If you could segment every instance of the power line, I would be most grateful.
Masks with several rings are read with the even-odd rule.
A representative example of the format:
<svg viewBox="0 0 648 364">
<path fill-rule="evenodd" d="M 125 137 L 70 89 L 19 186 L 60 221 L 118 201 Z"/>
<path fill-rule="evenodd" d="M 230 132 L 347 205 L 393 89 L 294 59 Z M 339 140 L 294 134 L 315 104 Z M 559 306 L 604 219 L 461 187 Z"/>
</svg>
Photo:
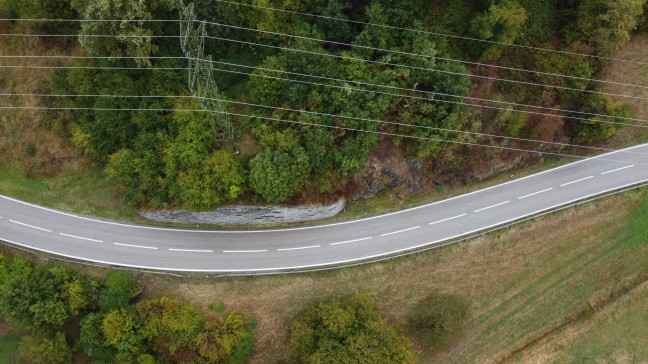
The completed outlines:
<svg viewBox="0 0 648 364">
<path fill-rule="evenodd" d="M 181 22 L 177 19 L 64 19 L 30 18 L 0 18 L 0 21 L 25 22 L 77 22 L 81 23 L 86 22 L 125 22 L 123 23 L 132 22 Z"/>
<path fill-rule="evenodd" d="M 450 140 L 392 133 L 329 125 L 290 120 L 280 119 L 247 114 L 228 112 L 222 112 L 231 116 L 246 117 L 246 118 L 261 119 L 300 125 L 319 127 L 364 133 L 422 140 L 484 148 L 498 149 L 528 153 L 533 153 L 579 159 L 588 159 L 592 158 L 563 153 L 508 147 Z M 209 110 L 191 109 L 148 108 L 101 108 L 79 107 L 50 107 L 28 106 L 0 106 L 0 109 L 22 109 L 60 111 L 129 111 L 183 112 L 214 112 Z M 599 160 L 604 161 L 628 164 L 630 162 L 604 158 L 594 157 Z M 633 162 L 635 164 L 648 166 L 648 164 Z"/>
<path fill-rule="evenodd" d="M 537 87 L 546 87 L 569 91 L 597 94 L 631 99 L 648 100 L 648 98 L 643 97 L 592 90 L 581 89 L 570 87 L 509 79 L 504 78 L 472 74 L 450 71 L 434 68 L 421 67 L 389 62 L 370 60 L 355 57 L 343 56 L 327 53 L 316 52 L 292 48 L 238 40 L 227 38 L 210 36 L 206 35 L 205 39 L 218 40 L 282 50 L 285 51 L 302 53 L 348 60 L 355 60 L 369 63 L 420 70 L 457 76 L 466 76 L 495 81 L 499 81 Z M 648 89 L 648 86 L 620 83 L 565 75 L 561 75 L 541 72 L 541 74 L 558 76 L 600 82 L 606 82 L 619 85 Z M 497 66 L 513 70 L 538 73 L 540 71 L 527 70 Z M 121 37 L 116 35 L 95 35 L 102 38 Z M 151 36 L 154 38 L 174 38 L 178 36 Z M 124 37 L 141 38 L 147 36 L 126 36 Z M 400 51 L 390 50 L 383 51 L 402 53 Z M 431 56 L 418 55 L 420 57 L 435 58 Z M 452 60 L 458 62 L 472 63 L 472 62 Z M 250 28 L 243 28 L 255 31 L 258 31 Z M 210 24 L 223 25 L 218 23 L 212 23 Z M 372 47 L 367 47 L 373 49 Z"/>
<path fill-rule="evenodd" d="M 393 89 L 403 91 L 420 93 L 435 96 L 453 97 L 453 98 L 487 102 L 512 106 L 535 108 L 548 111 L 565 112 L 577 114 L 610 118 L 633 121 L 648 122 L 646 119 L 641 119 L 585 112 L 566 109 L 562 109 L 539 106 L 496 100 L 491 100 L 467 96 L 463 96 L 432 91 L 410 89 L 402 87 L 369 83 L 358 81 L 306 74 L 260 67 L 244 65 L 219 61 L 213 61 L 213 63 L 225 65 L 286 74 L 308 77 L 339 82 L 348 82 L 366 86 L 372 86 Z M 424 100 L 446 103 L 461 104 L 465 104 L 463 102 L 452 102 L 443 100 L 424 98 Z M 256 75 L 248 73 L 231 71 L 229 70 L 218 69 L 219 71 L 228 72 L 260 77 L 265 77 L 262 75 Z M 277 78 L 280 80 L 286 80 L 290 81 L 301 82 L 300 80 Z M 471 104 L 466 104 L 478 107 L 487 107 L 483 105 Z M 328 87 L 326 84 L 315 83 L 313 84 Z M 521 110 L 509 110 L 513 112 L 526 112 Z M 591 120 L 589 119 L 575 118 L 575 120 Z M 538 114 L 542 115 L 557 116 L 552 114 Z M 498 110 L 508 110 L 510 109 L 496 108 Z M 400 95 L 407 98 L 410 95 Z M 635 124 L 623 124 L 621 125 L 633 125 Z M 374 91 L 366 90 L 369 93 Z"/>
<path fill-rule="evenodd" d="M 220 23 L 204 21 L 203 23 L 215 26 L 225 27 L 281 36 L 318 42 L 371 50 L 412 56 L 429 59 L 445 61 L 477 66 L 508 70 L 517 72 L 530 73 L 541 75 L 587 81 L 648 89 L 648 86 L 598 79 L 570 75 L 541 71 L 482 63 L 437 56 L 427 55 L 416 53 L 361 45 L 327 40 L 309 37 L 290 34 L 269 31 L 232 25 Z M 112 38 L 179 38 L 179 36 L 167 35 L 99 35 L 91 34 L 87 35 L 65 34 L 36 34 L 14 33 L 5 33 L 0 35 L 1 36 L 32 37 L 79 37 Z M 539 84 L 548 87 L 553 87 L 553 85 Z M 500 78 L 495 78 L 501 80 L 507 80 Z"/>
<path fill-rule="evenodd" d="M 561 117 L 568 119 L 586 121 L 600 123 L 613 124 L 625 126 L 630 126 L 644 128 L 648 128 L 648 125 L 631 124 L 601 120 L 595 120 L 565 115 L 558 115 L 522 110 L 515 110 L 492 106 L 473 104 L 469 104 L 462 102 L 443 100 L 437 100 L 424 97 L 391 93 L 379 91 L 362 89 L 350 87 L 317 83 L 313 82 L 276 77 L 264 75 L 260 75 L 252 73 L 240 72 L 215 68 L 214 70 L 230 73 L 232 73 L 285 81 L 316 85 L 354 91 L 367 92 L 386 95 L 389 96 L 416 99 L 431 102 L 437 102 L 460 105 L 466 105 L 489 109 L 496 110 L 530 114 L 531 115 L 538 115 L 554 117 Z"/>
<path fill-rule="evenodd" d="M 547 85 L 538 83 L 523 81 L 507 79 L 495 77 L 479 75 L 471 75 L 466 73 L 456 72 L 432 68 L 413 66 L 388 62 L 372 60 L 368 60 L 360 58 L 333 54 L 316 52 L 286 47 L 270 45 L 246 41 L 236 40 L 228 38 L 210 36 L 206 36 L 207 39 L 220 40 L 230 42 L 250 45 L 277 49 L 286 51 L 310 54 L 348 60 L 355 60 L 375 64 L 413 69 L 459 76 L 468 76 L 495 81 L 500 81 L 519 84 L 527 86 L 542 87 L 549 87 L 563 90 L 587 93 L 605 95 L 633 99 L 648 100 L 648 98 L 621 94 L 609 93 L 600 91 L 588 90 L 583 90 L 564 86 L 552 85 Z"/>
<path fill-rule="evenodd" d="M 339 21 L 368 26 L 380 27 L 389 29 L 414 32 L 431 35 L 479 42 L 509 47 L 513 47 L 539 51 L 557 53 L 575 56 L 600 59 L 605 60 L 632 63 L 642 65 L 648 65 L 648 62 L 635 61 L 611 57 L 600 56 L 574 52 L 550 49 L 546 48 L 521 45 L 517 44 L 511 44 L 495 41 L 463 36 L 454 35 L 446 33 L 436 32 L 418 29 L 401 27 L 384 24 L 379 24 L 327 16 L 269 7 L 259 5 L 239 3 L 233 1 L 221 0 L 215 0 L 222 3 L 261 9 L 288 13 L 292 14 Z"/>
<path fill-rule="evenodd" d="M 533 70 L 482 63 L 455 59 L 437 56 L 427 55 L 416 53 L 397 50 L 374 47 L 350 43 L 347 43 L 309 37 L 283 33 L 245 27 L 206 21 L 205 23 L 211 25 L 224 27 L 280 36 L 306 40 L 355 48 L 359 48 L 371 50 L 412 56 L 429 59 L 436 59 L 445 61 L 484 67 L 487 67 L 499 69 L 550 76 L 589 81 L 635 87 L 648 89 L 648 86 L 634 84 L 630 84 L 591 78 L 568 75 L 548 72 Z"/>
<path fill-rule="evenodd" d="M 460 105 L 465 105 L 494 110 L 507 111 L 532 115 L 555 117 L 562 117 L 566 119 L 639 127 L 647 127 L 642 125 L 608 121 L 604 120 L 595 120 L 573 116 L 551 114 L 522 110 L 518 110 L 492 106 L 469 103 L 454 101 L 434 99 L 409 95 L 399 94 L 334 85 L 262 75 L 252 73 L 213 68 L 214 70 L 222 72 L 238 74 L 255 77 L 259 77 L 289 82 L 294 82 L 319 86 L 364 92 L 368 92 L 396 97 L 400 97 L 423 100 L 430 102 L 436 102 Z M 415 90 L 406 90 L 411 92 L 415 92 L 466 99 L 472 99 L 476 101 L 480 101 L 512 105 L 571 113 L 642 122 L 648 122 L 648 120 L 583 112 L 579 111 L 555 109 L 538 106 L 475 98 L 464 96 L 436 93 L 431 91 Z M 374 84 L 357 81 L 296 73 L 292 72 L 262 68 L 217 61 L 210 61 L 219 64 L 224 64 L 239 67 L 257 69 L 280 73 L 293 74 L 332 81 L 347 82 L 363 85 L 387 88 L 403 89 L 397 87 Z M 27 58 L 60 58 L 103 59 L 123 59 L 144 58 L 142 57 L 102 57 L 82 56 L 78 57 L 74 56 L 24 56 Z M 153 59 L 186 59 L 183 57 L 149 57 Z M 116 67 L 111 67 L 107 69 L 120 69 Z M 15 57 L 13 56 L 0 56 L 0 58 L 7 57 Z M 125 69 L 138 69 L 136 68 L 125 67 Z M 147 70 L 147 68 L 138 68 L 141 70 Z M 5 66 L 8 67 L 20 67 L 18 66 Z"/>
<path fill-rule="evenodd" d="M 565 112 L 584 115 L 595 116 L 631 121 L 648 122 L 648 120 L 644 119 L 626 117 L 593 113 L 572 110 L 517 103 L 498 100 L 492 100 L 466 96 L 462 96 L 431 91 L 410 89 L 402 87 L 375 84 L 357 81 L 305 74 L 265 68 L 218 61 L 212 61 L 212 63 L 238 67 L 251 68 L 266 71 L 288 74 L 334 81 L 355 83 L 360 85 L 380 87 L 425 94 L 486 102 L 514 106 L 534 108 L 548 111 Z M 145 68 L 135 67 L 119 67 L 97 66 L 44 66 L 22 65 L 0 65 L 0 69 L 5 68 L 49 69 L 91 69 L 114 70 L 187 70 L 191 69 L 187 67 L 149 67 Z M 247 75 L 251 75 L 248 73 L 218 69 L 220 71 Z M 444 102 L 444 100 L 426 99 L 430 101 Z M 482 107 L 482 105 L 474 104 L 466 104 L 471 106 Z M 525 112 L 511 109 L 512 112 Z M 578 120 L 590 120 L 588 119 L 575 119 Z M 543 115 L 554 115 L 552 114 L 540 114 Z M 327 86 L 319 83 L 317 85 Z M 510 110 L 508 109 L 497 109 L 500 110 Z M 403 95 L 403 97 L 408 97 L 408 95 Z M 625 125 L 634 125 L 632 124 L 622 124 Z"/>
<path fill-rule="evenodd" d="M 375 119 L 333 114 L 266 105 L 237 101 L 220 99 L 217 101 L 240 105 L 294 112 L 328 117 L 363 121 L 422 129 L 463 134 L 475 136 L 488 137 L 542 144 L 547 144 L 564 147 L 580 148 L 600 151 L 611 152 L 616 150 L 613 149 L 547 141 L 530 139 L 467 131 L 453 129 L 411 124 Z M 192 99 L 196 96 L 180 95 L 117 95 L 95 94 L 46 94 L 24 93 L 0 93 L 0 97 L 49 97 L 62 98 L 67 97 L 98 98 L 156 99 L 166 98 L 187 99 Z M 632 152 L 626 152 L 632 154 L 647 155 L 646 153 Z"/>
</svg>

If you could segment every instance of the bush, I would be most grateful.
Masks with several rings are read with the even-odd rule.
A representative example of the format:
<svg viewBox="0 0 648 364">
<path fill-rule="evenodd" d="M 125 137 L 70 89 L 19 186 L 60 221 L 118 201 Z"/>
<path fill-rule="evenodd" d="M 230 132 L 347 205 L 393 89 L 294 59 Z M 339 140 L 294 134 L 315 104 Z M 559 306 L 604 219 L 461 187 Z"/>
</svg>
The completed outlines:
<svg viewBox="0 0 648 364">
<path fill-rule="evenodd" d="M 309 307 L 291 326 L 290 350 L 293 356 L 305 363 L 413 363 L 417 362 L 417 355 L 412 352 L 412 342 L 383 320 L 377 310 L 372 305 L 368 294 L 363 293 L 346 299 L 335 298 L 330 301 Z"/>
<path fill-rule="evenodd" d="M 130 303 L 130 299 L 138 294 L 142 288 L 132 277 L 128 272 L 116 270 L 117 271 L 112 271 L 107 274 L 107 279 L 105 283 L 105 287 L 101 292 L 99 298 L 99 305 L 102 311 L 107 312 L 117 309 L 128 307 Z"/>
<path fill-rule="evenodd" d="M 72 355 L 72 351 L 65 339 L 65 335 L 61 332 L 57 332 L 52 339 L 40 336 L 24 336 L 18 346 L 18 356 L 22 359 L 34 364 L 48 364 L 67 363 L 71 362 Z"/>
<path fill-rule="evenodd" d="M 468 304 L 464 299 L 458 296 L 434 293 L 425 298 L 419 303 L 414 315 L 410 320 L 410 324 L 417 333 L 417 336 L 427 345 L 437 350 L 441 350 L 445 349 L 462 334 L 463 328 L 463 324 L 468 312 Z"/>
</svg>

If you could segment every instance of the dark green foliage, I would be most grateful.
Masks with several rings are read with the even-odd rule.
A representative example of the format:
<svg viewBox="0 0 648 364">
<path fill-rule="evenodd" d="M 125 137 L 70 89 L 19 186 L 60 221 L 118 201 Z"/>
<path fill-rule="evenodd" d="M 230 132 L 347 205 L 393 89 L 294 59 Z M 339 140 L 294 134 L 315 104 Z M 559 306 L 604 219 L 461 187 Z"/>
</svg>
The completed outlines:
<svg viewBox="0 0 648 364">
<path fill-rule="evenodd" d="M 18 356 L 22 359 L 34 364 L 47 364 L 70 363 L 72 356 L 72 350 L 65 340 L 65 334 L 58 331 L 52 339 L 42 336 L 24 336 L 21 341 L 18 347 Z"/>
<path fill-rule="evenodd" d="M 41 268 L 34 269 L 28 264 L 21 260 L 7 261 L 4 257 L 0 257 L 0 270 L 2 277 L 0 296 L 0 312 L 6 317 L 23 325 L 43 331 L 52 328 L 61 326 L 70 317 L 78 315 L 82 310 L 94 306 L 96 299 L 96 284 L 88 278 L 61 267 L 57 267 L 49 269 Z"/>
<path fill-rule="evenodd" d="M 99 298 L 99 306 L 103 312 L 107 312 L 121 308 L 129 307 L 131 298 L 133 297 L 141 291 L 141 287 L 127 271 L 115 270 L 108 273 L 104 288 L 101 292 Z"/>
<path fill-rule="evenodd" d="M 476 35 L 482 39 L 501 43 L 505 45 L 513 43 L 521 33 L 524 24 L 527 18 L 527 13 L 524 7 L 519 4 L 517 0 L 503 0 L 497 3 L 492 3 L 486 12 L 474 18 L 471 24 L 471 29 Z M 481 58 L 487 60 L 492 60 L 498 58 L 504 50 L 504 46 L 499 44 L 486 45 Z"/>
<path fill-rule="evenodd" d="M 290 346 L 293 356 L 305 363 L 417 363 L 417 356 L 412 351 L 412 343 L 395 329 L 384 321 L 376 309 L 372 305 L 369 296 L 363 293 L 346 299 L 336 298 L 328 302 L 312 306 L 305 311 L 291 326 L 291 333 Z"/>
<path fill-rule="evenodd" d="M 85 316 L 80 323 L 80 329 L 79 344 L 85 354 L 89 357 L 100 362 L 112 362 L 116 354 L 116 350 L 107 346 L 102 326 L 105 313 L 93 312 Z"/>
<path fill-rule="evenodd" d="M 612 136 L 616 131 L 622 127 L 623 119 L 631 116 L 627 106 L 616 104 L 607 97 L 603 95 L 594 93 L 590 93 L 573 100 L 569 105 L 571 110 L 578 110 L 586 113 L 615 116 L 622 119 L 602 117 L 604 116 L 593 116 L 588 118 L 588 120 L 568 120 L 567 127 L 573 139 L 576 143 L 592 143 Z M 571 115 L 577 118 L 583 118 L 582 114 L 572 114 Z"/>
<path fill-rule="evenodd" d="M 466 301 L 461 297 L 447 294 L 433 293 L 420 302 L 415 310 L 416 314 L 410 318 L 410 324 L 424 344 L 437 350 L 444 350 L 462 334 L 464 322 L 467 316 L 469 307 Z"/>
<path fill-rule="evenodd" d="M 304 149 L 300 146 L 297 135 L 289 129 L 282 132 L 273 133 L 266 127 L 260 127 L 255 133 L 260 140 L 263 149 L 255 158 L 250 161 L 250 185 L 261 197 L 270 202 L 278 203 L 294 195 L 301 190 L 309 175 L 310 169 L 310 161 Z"/>
<path fill-rule="evenodd" d="M 645 0 L 614 1 L 610 0 L 592 0 L 590 1 L 571 1 L 572 5 L 567 13 L 571 15 L 571 21 L 563 30 L 565 36 L 569 42 L 581 42 L 588 45 L 595 54 L 609 56 L 619 49 L 629 38 L 630 34 L 638 25 L 644 12 Z"/>
</svg>

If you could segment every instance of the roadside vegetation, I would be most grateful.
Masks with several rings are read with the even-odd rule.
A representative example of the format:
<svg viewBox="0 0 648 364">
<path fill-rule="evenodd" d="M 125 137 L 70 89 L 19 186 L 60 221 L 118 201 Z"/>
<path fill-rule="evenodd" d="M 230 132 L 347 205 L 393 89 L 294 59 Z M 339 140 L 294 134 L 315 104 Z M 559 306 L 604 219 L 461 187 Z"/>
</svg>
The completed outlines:
<svg viewBox="0 0 648 364">
<path fill-rule="evenodd" d="M 580 149 L 448 131 L 456 130 L 574 144 L 623 145 L 623 138 L 609 140 L 622 125 L 599 122 L 637 116 L 626 98 L 610 100 L 599 83 L 588 80 L 604 76 L 610 62 L 560 53 L 532 52 L 527 48 L 506 47 L 511 43 L 608 57 L 617 55 L 634 30 L 645 31 L 644 0 L 620 2 L 545 1 L 541 3 L 525 0 L 440 2 L 375 0 L 361 4 L 332 1 L 261 3 L 265 6 L 371 23 L 418 29 L 418 33 L 349 23 L 245 6 L 204 0 L 195 2 L 196 16 L 201 20 L 240 26 L 251 30 L 209 25 L 209 33 L 237 41 L 206 39 L 205 52 L 216 60 L 214 74 L 224 100 L 225 111 L 249 116 L 231 116 L 236 132 L 221 139 L 221 118 L 187 110 L 201 110 L 200 104 L 188 90 L 185 60 L 163 57 L 183 57 L 177 38 L 156 38 L 151 36 L 177 36 L 177 28 L 163 23 L 70 23 L 6 22 L 1 26 L 9 33 L 76 35 L 80 38 L 2 37 L 2 54 L 127 57 L 108 59 L 6 59 L 12 65 L 76 67 L 52 69 L 9 69 L 0 76 L 2 92 L 80 95 L 146 95 L 178 97 L 55 97 L 17 96 L 0 98 L 0 106 L 79 108 L 86 110 L 3 110 L 0 131 L 0 150 L 6 158 L 1 173 L 47 181 L 52 189 L 75 188 L 58 180 L 79 179 L 81 184 L 105 186 L 104 200 L 85 207 L 59 201 L 59 206 L 91 213 L 113 209 L 100 215 L 131 217 L 132 207 L 204 210 L 230 203 L 310 203 L 361 195 L 372 168 L 368 156 L 398 155 L 422 176 L 420 185 L 400 188 L 398 196 L 432 190 L 436 186 L 469 183 L 500 171 L 541 162 L 541 158 L 519 152 L 449 144 L 437 139 L 582 155 Z M 178 3 L 171 1 L 142 3 L 102 0 L 50 0 L 46 1 L 0 1 L 0 14 L 8 18 L 100 19 L 105 18 L 178 19 Z M 513 102 L 567 110 L 566 116 L 578 116 L 587 120 L 527 114 L 496 101 Z M 466 96 L 491 100 L 478 103 L 502 109 L 491 109 L 455 103 Z M 433 36 L 423 32 L 445 33 L 497 42 L 487 43 Z M 502 68 L 468 65 L 447 60 L 456 59 L 496 65 Z M 555 85 L 551 87 L 533 87 L 505 80 Z M 513 72 L 510 67 L 536 70 L 542 73 Z M 82 192 L 70 195 L 70 202 L 84 196 Z M 275 32 L 320 40 L 279 36 Z M 547 73 L 569 74 L 574 78 L 552 76 Z M 39 199 L 57 204 L 55 197 Z M 127 111 L 131 109 L 154 109 L 158 111 Z M 337 78 L 324 81 L 311 76 Z M 241 42 L 264 43 L 266 47 Z"/>
<path fill-rule="evenodd" d="M 173 311 L 179 307 L 202 314 L 205 319 L 227 317 L 231 311 L 244 316 L 255 343 L 249 363 L 291 362 L 300 358 L 307 362 L 325 340 L 341 335 L 347 339 L 338 342 L 350 344 L 355 336 L 376 325 L 384 325 L 395 351 L 407 358 L 418 357 L 419 362 L 481 362 L 487 360 L 518 360 L 535 362 L 596 360 L 641 362 L 648 359 L 644 322 L 648 311 L 648 239 L 648 193 L 643 189 L 577 207 L 443 249 L 430 251 L 381 263 L 316 273 L 303 273 L 279 276 L 206 278 L 199 275 L 181 278 L 139 273 L 133 293 L 142 290 L 134 299 L 123 298 L 128 294 L 124 289 L 111 293 L 123 299 L 98 298 L 99 306 L 84 317 L 100 317 L 106 314 L 100 307 L 116 307 L 130 301 L 128 308 L 115 311 L 114 318 L 118 321 L 137 323 L 136 335 L 149 326 L 140 314 L 153 306 Z M 127 287 L 133 284 L 109 283 L 125 279 L 132 282 L 123 272 L 106 274 L 103 270 L 87 267 L 83 270 L 94 276 L 101 292 L 110 287 Z M 17 345 L 20 326 L 0 323 L 1 345 Z M 72 348 L 79 336 L 65 324 L 60 330 L 66 332 L 66 341 Z M 320 325 L 313 331 L 307 329 L 312 322 L 325 319 L 334 316 L 329 327 Z M 64 271 L 50 259 L 50 264 L 38 269 Z M 114 348 L 101 339 L 93 342 L 99 347 Z M 339 355 L 350 355 L 349 348 L 341 345 Z M 311 343 L 309 351 L 302 350 L 304 340 Z M 360 343 L 371 349 L 371 343 L 356 339 Z M 150 340 L 142 347 L 155 348 Z M 23 332 L 32 332 L 21 325 Z M 78 348 L 75 360 L 81 355 Z"/>
</svg>

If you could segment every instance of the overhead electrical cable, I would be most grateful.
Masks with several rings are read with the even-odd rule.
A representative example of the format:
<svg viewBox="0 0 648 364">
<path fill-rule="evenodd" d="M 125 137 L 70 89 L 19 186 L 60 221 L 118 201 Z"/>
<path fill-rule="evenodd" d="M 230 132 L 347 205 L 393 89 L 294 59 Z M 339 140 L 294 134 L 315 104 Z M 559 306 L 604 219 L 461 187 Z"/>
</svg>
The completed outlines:
<svg viewBox="0 0 648 364">
<path fill-rule="evenodd" d="M 532 108 L 547 111 L 562 112 L 630 121 L 635 121 L 648 123 L 648 119 L 643 119 L 578 111 L 574 110 L 555 108 L 533 105 L 496 100 L 492 100 L 467 96 L 463 96 L 432 91 L 420 90 L 387 85 L 382 85 L 358 81 L 306 74 L 260 67 L 250 66 L 227 62 L 217 61 L 210 61 L 213 63 L 222 65 L 246 68 L 271 72 L 300 76 L 325 80 L 330 81 L 354 83 L 360 85 L 385 88 L 430 95 L 457 98 L 513 106 Z M 115 67 L 93 66 L 43 66 L 21 65 L 0 65 L 0 69 L 5 68 L 64 69 L 96 69 L 119 70 L 186 70 L 191 69 L 186 67 L 148 67 L 144 68 L 138 67 Z M 247 75 L 251 74 L 244 72 L 238 72 L 221 69 L 215 69 L 219 71 Z M 430 101 L 445 102 L 444 100 L 434 99 L 426 99 Z M 511 109 L 510 112 L 519 112 L 524 113 L 524 111 Z M 471 106 L 482 107 L 482 105 L 474 104 L 465 104 Z M 298 83 L 298 80 L 281 78 L 281 80 L 293 80 Z M 540 114 L 545 115 L 556 116 L 552 114 Z M 319 85 L 326 86 L 325 84 L 317 83 Z M 578 120 L 591 120 L 589 119 L 575 119 Z M 622 124 L 631 126 L 634 124 Z M 500 110 L 510 110 L 508 109 L 497 109 Z M 408 95 L 403 95 L 403 97 L 408 97 Z M 260 75 L 257 77 L 264 77 Z"/>
<path fill-rule="evenodd" d="M 285 51 L 309 54 L 347 60 L 361 61 L 363 62 L 388 66 L 409 68 L 410 69 L 421 70 L 430 72 L 447 74 L 459 76 L 467 76 L 495 81 L 499 81 L 537 87 L 545 87 L 563 90 L 587 93 L 605 95 L 633 99 L 648 100 L 648 98 L 622 94 L 618 94 L 592 90 L 586 90 L 563 86 L 555 85 L 549 85 L 538 83 L 500 78 L 496 77 L 470 74 L 426 67 L 413 66 L 389 62 L 373 60 L 369 60 L 361 58 L 327 53 L 316 52 L 292 48 L 238 40 L 227 38 L 211 36 L 206 36 L 207 39 L 220 40 L 230 42 L 250 45 L 277 49 Z"/>
<path fill-rule="evenodd" d="M 579 159 L 591 159 L 592 157 L 581 156 L 570 154 L 527 149 L 475 143 L 449 140 L 440 138 L 433 138 L 402 134 L 368 130 L 346 127 L 282 119 L 246 114 L 230 112 L 222 112 L 228 115 L 242 117 L 288 123 L 292 124 L 326 128 L 381 135 L 431 141 L 468 146 L 507 150 L 528 153 L 532 153 Z M 51 107 L 29 106 L 0 106 L 0 109 L 6 109 L 13 110 L 22 109 L 41 110 L 95 111 L 146 111 L 169 112 L 219 112 L 199 109 L 180 109 L 158 108 L 106 108 L 84 107 Z M 606 158 L 595 157 L 594 158 L 603 161 L 630 164 L 630 162 Z M 633 162 L 631 164 L 648 166 L 648 164 Z"/>
<path fill-rule="evenodd" d="M 598 79 L 548 72 L 511 67 L 461 60 L 433 55 L 427 55 L 416 53 L 390 49 L 334 41 L 290 34 L 257 29 L 214 22 L 204 22 L 210 25 L 230 28 L 243 30 L 260 33 L 305 40 L 323 43 L 332 44 L 354 48 L 359 48 L 382 52 L 386 52 L 428 59 L 447 61 L 476 66 L 500 69 L 526 73 L 531 73 L 541 75 L 589 81 L 603 83 L 617 84 L 618 85 L 648 89 L 648 86 L 642 85 L 623 83 Z"/>
<path fill-rule="evenodd" d="M 321 83 L 255 74 L 256 73 L 243 72 L 214 68 L 215 71 L 272 79 L 289 82 L 293 82 L 305 84 L 363 92 L 368 92 L 396 97 L 424 100 L 425 101 L 461 105 L 465 105 L 494 110 L 504 111 L 534 115 L 565 118 L 566 119 L 638 127 L 647 127 L 643 125 L 595 119 L 591 119 L 567 115 L 550 114 L 525 110 L 519 110 L 500 107 L 455 101 L 437 99 L 426 97 L 391 93 L 373 90 L 362 89 Z M 492 103 L 512 104 L 525 107 L 559 111 L 568 113 L 581 114 L 623 120 L 643 122 L 648 122 L 648 120 L 609 115 L 590 113 L 578 111 L 548 108 L 539 106 L 512 103 L 501 101 L 473 98 L 466 96 L 462 96 L 438 93 L 430 91 L 418 90 L 407 90 L 409 91 L 456 98 L 463 99 L 468 98 L 477 101 Z M 66 56 L 23 56 L 27 58 L 62 58 L 67 59 L 71 58 L 92 59 L 128 59 L 147 58 L 145 57 L 118 57 Z M 388 88 L 399 88 L 392 86 L 380 85 L 350 80 L 303 74 L 297 74 L 302 76 L 341 82 L 346 82 L 369 86 Z M 227 64 L 239 67 L 255 69 L 259 69 L 258 67 L 234 64 L 217 61 L 211 61 L 212 63 L 221 64 Z M 147 57 L 153 59 L 187 59 L 184 57 Z M 290 74 L 296 74 L 292 72 L 269 69 L 263 69 L 267 71 Z M 17 56 L 0 56 L 0 58 L 11 58 Z M 147 70 L 147 68 L 139 68 L 142 70 Z"/>
<path fill-rule="evenodd" d="M 220 99 L 218 101 L 226 103 L 270 109 L 309 114 L 326 117 L 364 121 L 373 122 L 375 123 L 438 131 L 470 135 L 474 136 L 498 138 L 502 139 L 543 144 L 548 144 L 563 147 L 579 148 L 607 152 L 617 151 L 613 149 L 572 144 L 531 139 L 468 131 L 405 123 L 383 120 L 319 112 L 275 106 L 265 105 L 247 102 Z M 162 99 L 166 98 L 175 99 L 195 99 L 195 96 L 187 95 L 117 95 L 95 94 L 55 94 L 33 93 L 0 93 L 0 97 L 41 97 L 64 98 L 116 98 L 139 99 Z M 628 151 L 627 153 L 631 154 L 648 155 L 648 154 Z"/>
<path fill-rule="evenodd" d="M 600 59 L 605 60 L 632 63 L 642 65 L 648 65 L 648 62 L 635 61 L 631 60 L 602 56 L 566 51 L 516 44 L 511 44 L 507 43 L 464 36 L 455 35 L 447 33 L 437 32 L 419 29 L 394 26 L 386 24 L 380 24 L 354 20 L 316 14 L 307 13 L 283 9 L 268 7 L 252 4 L 248 4 L 225 0 L 215 0 L 215 1 L 227 4 L 281 12 L 304 16 L 333 20 L 338 21 L 367 26 L 379 27 L 389 29 L 414 32 L 430 35 L 445 37 L 449 38 L 466 40 L 504 46 L 509 47 L 513 47 L 531 50 L 552 53 L 557 53 L 575 56 Z"/>
<path fill-rule="evenodd" d="M 578 80 L 595 82 L 630 87 L 634 87 L 648 89 L 648 86 L 643 85 L 619 82 L 563 74 L 497 65 L 456 59 L 431 55 L 374 47 L 350 43 L 339 42 L 316 38 L 249 28 L 220 23 L 204 21 L 206 24 L 255 32 L 318 42 L 371 50 L 405 55 L 428 59 L 439 60 L 482 67 L 501 69 L 518 72 Z M 171 35 L 99 35 L 91 34 L 87 35 L 65 34 L 36 34 L 14 33 L 5 33 L 0 35 L 1 36 L 32 37 L 73 37 L 120 38 L 178 38 L 181 36 Z M 541 84 L 548 87 L 552 87 L 552 85 Z"/>
</svg>

